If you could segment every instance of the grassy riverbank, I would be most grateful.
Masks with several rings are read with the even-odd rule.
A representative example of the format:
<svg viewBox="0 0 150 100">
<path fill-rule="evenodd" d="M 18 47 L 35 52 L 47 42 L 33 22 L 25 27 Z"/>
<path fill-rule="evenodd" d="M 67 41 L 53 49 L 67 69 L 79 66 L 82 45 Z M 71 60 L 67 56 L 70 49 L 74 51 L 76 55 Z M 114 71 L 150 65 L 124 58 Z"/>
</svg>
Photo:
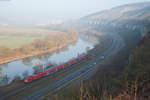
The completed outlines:
<svg viewBox="0 0 150 100">
<path fill-rule="evenodd" d="M 52 52 L 53 52 L 64 47 L 70 45 L 68 44 L 75 43 L 78 39 L 78 33 L 74 30 L 69 30 L 66 32 L 60 32 L 48 30 L 41 29 L 12 29 L 8 28 L 8 29 L 5 28 L 0 30 L 0 64 L 2 64 L 17 60 L 29 57 L 38 55 L 43 53 Z"/>
</svg>

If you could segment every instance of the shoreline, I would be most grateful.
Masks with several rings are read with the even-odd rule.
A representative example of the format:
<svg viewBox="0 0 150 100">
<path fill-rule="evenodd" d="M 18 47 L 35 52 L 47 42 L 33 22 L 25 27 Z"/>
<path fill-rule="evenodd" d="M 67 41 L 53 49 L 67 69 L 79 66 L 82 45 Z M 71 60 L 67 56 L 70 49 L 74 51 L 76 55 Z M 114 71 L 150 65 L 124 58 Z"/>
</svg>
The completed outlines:
<svg viewBox="0 0 150 100">
<path fill-rule="evenodd" d="M 67 46 L 68 46 L 73 43 L 77 42 L 78 39 L 73 39 L 75 40 L 71 40 L 66 43 L 65 43 L 58 47 L 54 47 L 48 50 L 42 51 L 37 51 L 33 52 L 30 54 L 18 56 L 12 57 L 1 59 L 0 60 L 0 65 L 8 63 L 19 60 L 24 59 L 30 57 L 36 56 L 42 54 L 50 52 L 54 52 Z"/>
</svg>

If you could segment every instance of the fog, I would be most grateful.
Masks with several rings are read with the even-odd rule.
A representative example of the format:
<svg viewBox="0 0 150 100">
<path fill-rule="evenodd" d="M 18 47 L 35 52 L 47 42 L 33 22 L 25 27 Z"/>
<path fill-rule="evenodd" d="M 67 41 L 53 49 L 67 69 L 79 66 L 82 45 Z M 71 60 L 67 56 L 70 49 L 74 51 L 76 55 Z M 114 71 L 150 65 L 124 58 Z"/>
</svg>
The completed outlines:
<svg viewBox="0 0 150 100">
<path fill-rule="evenodd" d="M 132 3 L 136 2 L 140 2 L 141 0 L 4 0 L 0 0 L 0 24 L 3 23 L 23 24 L 32 24 L 32 23 L 36 24 L 45 23 L 53 21 L 61 22 L 65 20 L 68 20 L 77 19 L 83 16 L 100 11 L 104 10 L 105 9 L 110 9 L 110 8 L 124 4 Z M 142 0 L 143 1 L 150 1 L 148 0 Z"/>
</svg>

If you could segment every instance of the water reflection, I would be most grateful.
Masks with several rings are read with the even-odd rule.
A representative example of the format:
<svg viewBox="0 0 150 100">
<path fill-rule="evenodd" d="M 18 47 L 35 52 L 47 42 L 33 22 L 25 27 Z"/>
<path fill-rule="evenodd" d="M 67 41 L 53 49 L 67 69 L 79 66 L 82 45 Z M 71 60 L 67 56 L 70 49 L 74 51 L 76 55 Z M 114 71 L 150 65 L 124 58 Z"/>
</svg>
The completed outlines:
<svg viewBox="0 0 150 100">
<path fill-rule="evenodd" d="M 77 57 L 82 54 L 87 52 L 87 50 L 89 50 L 93 48 L 94 46 L 94 44 L 93 44 L 81 39 L 80 38 L 77 42 L 77 43 L 71 45 L 60 50 L 56 50 L 58 51 L 54 53 L 48 53 L 36 56 L 37 57 L 24 58 L 26 59 L 16 61 L 6 64 L 0 65 L 0 85 L 2 85 L 10 83 L 16 78 L 17 79 L 23 79 L 38 73 L 51 67 L 52 66 L 61 64 L 67 62 L 72 59 Z"/>
<path fill-rule="evenodd" d="M 26 58 L 22 60 L 23 64 L 27 66 L 32 66 L 32 62 L 33 58 L 31 56 L 30 58 Z"/>
<path fill-rule="evenodd" d="M 76 44 L 77 45 L 72 46 L 74 45 L 69 46 L 67 51 L 61 52 L 59 54 L 55 53 L 49 58 L 49 61 L 51 61 L 55 63 L 56 64 L 61 64 L 70 60 L 71 59 L 75 58 L 82 54 L 87 52 L 87 47 L 89 50 L 93 48 L 93 44 L 86 41 L 80 39 Z"/>
</svg>

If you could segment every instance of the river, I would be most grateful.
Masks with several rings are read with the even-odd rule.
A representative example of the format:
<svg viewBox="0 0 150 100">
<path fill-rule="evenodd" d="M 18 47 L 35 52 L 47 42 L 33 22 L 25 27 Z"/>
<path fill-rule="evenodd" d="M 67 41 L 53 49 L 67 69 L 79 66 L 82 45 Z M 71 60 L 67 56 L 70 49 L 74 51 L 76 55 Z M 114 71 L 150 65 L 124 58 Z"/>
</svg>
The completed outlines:
<svg viewBox="0 0 150 100">
<path fill-rule="evenodd" d="M 15 61 L 5 64 L 0 65 L 0 83 L 1 87 L 3 85 L 9 84 L 15 79 L 19 79 L 23 80 L 24 79 L 40 72 L 46 70 L 52 66 L 56 66 L 67 62 L 72 59 L 76 58 L 80 55 L 87 53 L 87 51 L 93 48 L 94 48 L 94 43 L 92 43 L 82 39 L 80 39 L 74 44 L 72 44 L 65 48 L 61 50 L 55 52 L 51 54 L 51 53 L 44 54 L 34 57 L 27 58 L 22 60 Z"/>
</svg>

